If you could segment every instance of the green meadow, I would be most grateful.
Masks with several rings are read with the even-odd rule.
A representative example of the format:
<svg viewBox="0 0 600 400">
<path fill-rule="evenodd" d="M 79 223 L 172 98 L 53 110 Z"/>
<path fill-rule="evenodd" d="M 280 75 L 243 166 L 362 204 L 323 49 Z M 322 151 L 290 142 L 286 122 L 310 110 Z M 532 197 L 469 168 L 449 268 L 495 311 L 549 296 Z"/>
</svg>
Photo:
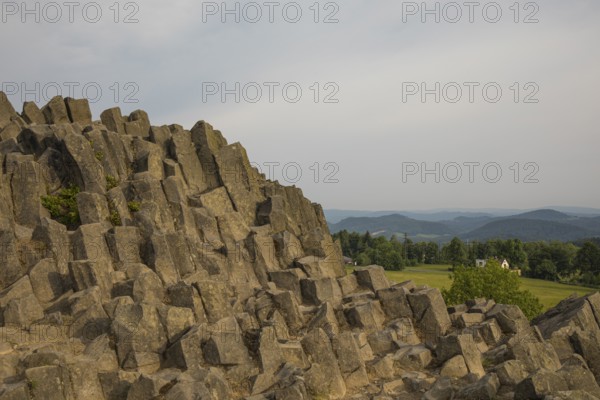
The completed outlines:
<svg viewBox="0 0 600 400">
<path fill-rule="evenodd" d="M 545 309 L 549 309 L 557 304 L 563 299 L 575 293 L 580 296 L 594 292 L 596 289 L 563 284 L 549 281 L 526 278 L 521 278 L 521 289 L 525 289 L 530 291 L 539 298 Z M 403 271 L 386 271 L 387 278 L 395 282 L 401 282 L 409 280 L 413 281 L 418 285 L 426 285 L 439 288 L 449 288 L 451 284 L 450 276 L 449 265 L 422 265 L 414 267 L 408 267 Z M 353 268 L 348 268 L 350 272 Z"/>
</svg>

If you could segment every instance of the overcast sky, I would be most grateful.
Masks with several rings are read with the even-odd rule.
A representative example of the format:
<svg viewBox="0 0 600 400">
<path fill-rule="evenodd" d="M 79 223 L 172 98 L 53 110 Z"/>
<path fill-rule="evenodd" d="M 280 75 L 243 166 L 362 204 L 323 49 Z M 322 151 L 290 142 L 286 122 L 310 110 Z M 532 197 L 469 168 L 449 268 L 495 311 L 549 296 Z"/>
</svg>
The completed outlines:
<svg viewBox="0 0 600 400">
<path fill-rule="evenodd" d="M 462 3 L 438 2 L 427 2 L 428 14 L 416 3 L 387 0 L 311 1 L 239 3 L 228 1 L 226 14 L 221 4 L 191 0 L 120 2 L 82 2 L 69 6 L 61 2 L 26 3 L 33 13 L 27 14 L 20 3 L 2 2 L 0 32 L 2 55 L 0 81 L 19 111 L 23 99 L 43 102 L 60 88 L 66 97 L 73 86 L 75 97 L 81 97 L 84 85 L 93 102 L 94 118 L 105 108 L 120 106 L 125 114 L 139 108 L 147 110 L 154 125 L 178 123 L 189 129 L 202 118 L 221 130 L 230 143 L 238 141 L 245 146 L 252 161 L 269 177 L 302 187 L 306 196 L 328 208 L 372 210 L 454 208 L 533 208 L 550 205 L 600 207 L 598 101 L 600 90 L 600 1 L 590 0 L 527 2 L 473 2 L 472 8 Z"/>
</svg>

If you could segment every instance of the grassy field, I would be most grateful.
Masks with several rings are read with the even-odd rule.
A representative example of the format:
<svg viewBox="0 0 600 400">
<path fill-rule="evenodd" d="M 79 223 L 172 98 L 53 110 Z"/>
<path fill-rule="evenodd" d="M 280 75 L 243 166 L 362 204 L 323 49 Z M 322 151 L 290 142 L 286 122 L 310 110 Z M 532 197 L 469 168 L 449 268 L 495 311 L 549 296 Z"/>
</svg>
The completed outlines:
<svg viewBox="0 0 600 400">
<path fill-rule="evenodd" d="M 386 271 L 386 274 L 390 280 L 397 282 L 402 282 L 408 280 L 412 280 L 418 285 L 426 285 L 439 288 L 449 288 L 451 284 L 449 266 L 447 265 L 423 265 L 415 267 L 409 267 L 400 272 L 390 271 Z M 593 289 L 576 286 L 567 285 L 549 281 L 525 278 L 521 278 L 522 282 L 521 288 L 529 290 L 540 299 L 545 309 L 551 308 L 563 299 L 574 293 L 579 295 L 583 295 L 596 291 Z"/>
</svg>

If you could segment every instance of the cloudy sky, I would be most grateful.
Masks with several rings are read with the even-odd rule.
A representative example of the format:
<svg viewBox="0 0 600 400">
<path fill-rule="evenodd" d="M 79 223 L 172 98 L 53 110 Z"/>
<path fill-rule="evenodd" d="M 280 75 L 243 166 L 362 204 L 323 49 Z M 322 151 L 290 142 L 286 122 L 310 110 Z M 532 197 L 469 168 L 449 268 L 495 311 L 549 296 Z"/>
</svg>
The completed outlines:
<svg viewBox="0 0 600 400">
<path fill-rule="evenodd" d="M 27 2 L 27 10 L 18 2 L 2 2 L 0 36 L 2 53 L 0 83 L 18 109 L 23 100 L 36 100 L 41 104 L 59 90 L 65 95 L 92 97 L 95 118 L 106 108 L 120 106 L 125 114 L 139 108 L 147 110 L 154 125 L 178 123 L 190 129 L 201 118 L 222 131 L 230 143 L 240 141 L 247 149 L 252 162 L 271 178 L 302 187 L 307 196 L 327 208 L 377 210 L 386 209 L 481 208 L 533 208 L 551 205 L 599 207 L 600 133 L 598 129 L 600 70 L 600 3 L 596 0 L 521 2 L 430 2 L 369 1 L 365 0 L 277 2 L 201 2 L 194 0 L 111 2 Z"/>
</svg>

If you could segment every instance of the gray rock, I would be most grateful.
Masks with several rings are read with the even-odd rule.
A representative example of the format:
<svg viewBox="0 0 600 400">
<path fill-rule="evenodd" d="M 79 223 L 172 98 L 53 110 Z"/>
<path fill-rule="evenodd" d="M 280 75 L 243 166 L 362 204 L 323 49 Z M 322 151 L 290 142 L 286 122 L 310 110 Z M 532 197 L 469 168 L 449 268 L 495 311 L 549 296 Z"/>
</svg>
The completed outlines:
<svg viewBox="0 0 600 400">
<path fill-rule="evenodd" d="M 202 350 L 202 346 L 210 337 L 205 325 L 200 326 L 194 326 L 168 348 L 165 354 L 166 361 L 166 365 L 187 370 L 192 370 L 200 368 L 205 362 Z"/>
<path fill-rule="evenodd" d="M 4 323 L 8 326 L 13 326 L 27 328 L 32 324 L 44 317 L 44 312 L 36 297 L 33 294 L 22 298 L 10 300 L 6 306 L 4 313 Z"/>
<path fill-rule="evenodd" d="M 235 365 L 246 364 L 251 361 L 248 351 L 243 342 L 240 329 L 234 317 L 228 317 L 217 322 L 214 327 L 209 339 L 203 347 L 204 358 L 209 363 L 214 365 L 231 366 Z"/>
<path fill-rule="evenodd" d="M 204 174 L 203 168 L 191 138 L 191 133 L 182 129 L 178 126 L 170 126 L 171 131 L 170 154 L 172 158 L 179 162 L 185 181 L 192 191 L 203 192 L 208 189 L 208 186 Z"/>
<path fill-rule="evenodd" d="M 29 275 L 34 294 L 40 302 L 45 303 L 53 300 L 64 293 L 64 288 L 63 279 L 58 270 L 54 259 L 47 258 L 42 260 L 38 263 L 30 270 Z"/>
<path fill-rule="evenodd" d="M 329 301 L 336 308 L 341 302 L 341 291 L 336 279 L 332 278 L 322 278 L 320 279 L 304 279 L 300 281 L 302 296 L 305 301 L 310 304 L 319 305 Z"/>
<path fill-rule="evenodd" d="M 525 379 L 529 375 L 526 371 L 525 366 L 520 361 L 516 360 L 509 360 L 495 367 L 495 371 L 502 385 L 511 386 L 515 386 Z"/>
<path fill-rule="evenodd" d="M 215 323 L 231 315 L 232 315 L 232 309 L 227 296 L 228 291 L 224 282 L 216 281 L 199 281 L 197 285 L 206 313 L 209 323 Z"/>
<path fill-rule="evenodd" d="M 298 301 L 302 301 L 302 296 L 300 282 L 301 280 L 306 278 L 306 274 L 302 270 L 298 268 L 293 268 L 289 269 L 270 272 L 269 276 L 272 282 L 280 289 L 291 291 L 295 296 Z"/>
<path fill-rule="evenodd" d="M 451 380 L 446 378 L 439 378 L 435 383 L 431 389 L 424 394 L 423 400 L 448 400 L 453 398 L 454 390 Z"/>
<path fill-rule="evenodd" d="M 101 118 L 102 124 L 106 126 L 108 130 L 119 134 L 126 134 L 125 129 L 123 117 L 121 111 L 119 107 L 108 109 L 101 113 Z"/>
<path fill-rule="evenodd" d="M 451 322 L 447 310 L 446 305 L 439 290 L 434 288 L 429 288 L 409 293 L 407 297 L 411 306 L 416 322 L 416 326 L 424 339 L 428 342 L 436 343 L 439 337 L 445 335 L 451 326 Z"/>
<path fill-rule="evenodd" d="M 521 310 L 517 306 L 496 304 L 486 315 L 486 318 L 495 318 L 502 329 L 503 333 L 509 333 L 514 334 L 521 333 L 529 329 L 529 322 Z"/>
<path fill-rule="evenodd" d="M 266 201 L 259 188 L 257 172 L 251 167 L 245 149 L 238 143 L 233 144 L 221 147 L 215 157 L 219 171 L 219 175 L 232 200 L 236 210 L 241 214 L 245 222 L 249 225 L 255 225 L 256 215 L 256 211 L 259 204 Z"/>
<path fill-rule="evenodd" d="M 47 105 L 42 108 L 42 113 L 44 114 L 47 124 L 68 124 L 72 121 L 70 121 L 64 99 L 60 96 L 56 96 L 51 99 Z"/>
<path fill-rule="evenodd" d="M 305 374 L 305 381 L 309 392 L 314 396 L 319 395 L 334 399 L 343 398 L 346 392 L 346 386 L 329 340 L 325 332 L 320 329 L 309 332 L 302 340 L 302 345 L 309 357 L 312 357 L 313 362 L 310 369 Z"/>
<path fill-rule="evenodd" d="M 5 93 L 0 91 L 0 130 L 6 126 L 11 120 L 11 118 L 17 116 L 17 113 L 8 99 Z"/>
<path fill-rule="evenodd" d="M 46 120 L 43 114 L 36 104 L 37 103 L 31 102 L 24 102 L 22 111 L 21 115 L 24 120 L 29 124 L 45 124 Z"/>
<path fill-rule="evenodd" d="M 486 375 L 475 383 L 464 388 L 457 393 L 457 398 L 461 399 L 478 400 L 491 400 L 496 398 L 496 395 L 500 386 L 499 378 L 495 374 L 491 373 Z"/>
<path fill-rule="evenodd" d="M 377 291 L 377 295 L 385 312 L 387 317 L 391 319 L 404 318 L 412 318 L 413 316 L 412 310 L 408 302 L 406 294 L 407 294 L 406 290 L 402 287 L 394 286 L 394 287 L 382 289 Z"/>
<path fill-rule="evenodd" d="M 456 355 L 445 362 L 440 372 L 441 376 L 453 378 L 461 378 L 466 376 L 469 372 L 463 356 L 461 355 Z"/>
<path fill-rule="evenodd" d="M 77 204 L 81 222 L 83 224 L 88 224 L 104 222 L 109 220 L 109 211 L 108 204 L 106 200 L 106 197 L 97 193 L 81 192 L 77 195 Z"/>
<path fill-rule="evenodd" d="M 530 376 L 519 383 L 516 387 L 514 396 L 515 400 L 538 399 L 543 399 L 547 395 L 562 391 L 566 391 L 569 389 L 567 383 L 562 376 L 555 372 L 540 370 L 540 371 Z"/>
<path fill-rule="evenodd" d="M 472 335 L 466 334 L 461 335 L 451 335 L 440 338 L 439 344 L 436 350 L 438 360 L 443 362 L 457 355 L 462 355 L 470 373 L 482 378 L 485 374 L 481 359 L 481 354 L 477 348 L 473 339 Z"/>
<path fill-rule="evenodd" d="M 80 99 L 66 98 L 65 100 L 68 116 L 71 122 L 75 123 L 75 122 L 79 123 L 84 126 L 92 123 L 92 116 L 88 100 L 86 99 Z"/>
<path fill-rule="evenodd" d="M 221 185 L 221 181 L 217 164 L 215 157 L 219 153 L 221 148 L 227 145 L 227 141 L 223 137 L 219 131 L 214 130 L 212 126 L 204 121 L 200 121 L 191 129 L 191 137 L 193 142 L 196 147 L 197 154 L 203 168 L 208 188 L 215 188 Z"/>
<path fill-rule="evenodd" d="M 46 195 L 46 188 L 42 168 L 37 162 L 31 161 L 19 162 L 13 173 L 11 184 L 13 201 L 14 205 L 15 221 L 19 224 L 32 228 L 38 224 L 41 218 L 50 216 L 49 212 L 41 205 L 40 198 Z"/>
<path fill-rule="evenodd" d="M 346 318 L 351 326 L 362 329 L 366 332 L 369 333 L 380 330 L 385 318 L 384 314 L 378 301 L 370 301 L 367 302 L 352 304 L 344 306 L 344 313 Z"/>
<path fill-rule="evenodd" d="M 385 275 L 385 272 L 382 266 L 370 265 L 372 266 L 356 268 L 354 273 L 357 277 L 357 281 L 359 285 L 366 287 L 370 289 L 374 292 L 380 290 L 389 288 L 390 284 Z"/>
<path fill-rule="evenodd" d="M 128 118 L 128 122 L 137 124 L 140 133 L 139 136 L 145 137 L 149 137 L 150 131 L 150 121 L 148 115 L 145 111 L 141 110 L 136 110 L 131 113 Z"/>
<path fill-rule="evenodd" d="M 109 272 L 105 264 L 99 261 L 82 260 L 80 261 L 73 261 L 69 263 L 70 276 L 76 291 L 80 291 L 97 286 L 100 288 L 102 298 L 107 300 L 111 298 L 112 283 Z"/>
<path fill-rule="evenodd" d="M 322 329 L 332 339 L 337 336 L 340 330 L 339 326 L 333 306 L 329 302 L 325 302 L 320 306 L 318 311 L 308 325 L 308 329 L 311 330 L 318 328 Z"/>
<path fill-rule="evenodd" d="M 117 353 L 121 368 L 128 370 L 136 369 L 141 372 L 153 372 L 159 369 L 162 355 L 167 345 L 167 336 L 160 321 L 160 317 L 155 307 L 147 304 L 122 304 L 117 306 L 111 328 L 112 333 L 115 337 Z"/>
<path fill-rule="evenodd" d="M 64 366 L 59 366 L 49 365 L 26 369 L 25 373 L 33 398 L 42 398 L 50 400 L 68 400 L 73 398 L 73 394 L 71 390 L 71 384 L 68 372 Z"/>
</svg>

